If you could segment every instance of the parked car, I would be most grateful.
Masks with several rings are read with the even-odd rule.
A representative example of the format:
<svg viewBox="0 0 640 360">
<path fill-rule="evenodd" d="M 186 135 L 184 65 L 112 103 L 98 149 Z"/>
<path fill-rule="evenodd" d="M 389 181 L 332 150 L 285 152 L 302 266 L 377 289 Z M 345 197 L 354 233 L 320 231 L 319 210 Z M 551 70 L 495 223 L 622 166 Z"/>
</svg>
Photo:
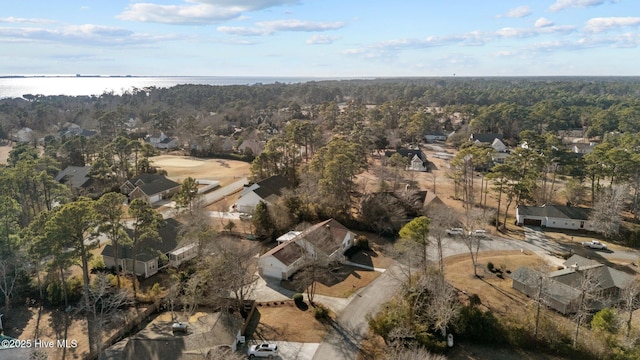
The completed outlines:
<svg viewBox="0 0 640 360">
<path fill-rule="evenodd" d="M 584 247 L 588 247 L 592 249 L 597 249 L 602 250 L 607 249 L 607 246 L 599 241 L 593 240 L 594 241 L 586 242 L 582 242 L 582 244 Z"/>
<path fill-rule="evenodd" d="M 464 235 L 464 230 L 461 228 L 450 228 L 446 230 L 446 234 L 452 236 L 459 236 Z"/>
<path fill-rule="evenodd" d="M 486 230 L 478 229 L 477 230 L 473 230 L 469 232 L 469 235 L 472 236 L 483 237 L 487 237 L 487 233 Z"/>
<path fill-rule="evenodd" d="M 172 324 L 172 331 L 175 332 L 179 332 L 186 333 L 188 330 L 188 324 L 183 322 L 176 322 Z"/>
<path fill-rule="evenodd" d="M 278 352 L 278 347 L 276 344 L 262 343 L 264 344 L 253 345 L 249 347 L 248 352 L 248 356 L 251 358 L 267 358 L 271 359 L 277 356 Z"/>
</svg>

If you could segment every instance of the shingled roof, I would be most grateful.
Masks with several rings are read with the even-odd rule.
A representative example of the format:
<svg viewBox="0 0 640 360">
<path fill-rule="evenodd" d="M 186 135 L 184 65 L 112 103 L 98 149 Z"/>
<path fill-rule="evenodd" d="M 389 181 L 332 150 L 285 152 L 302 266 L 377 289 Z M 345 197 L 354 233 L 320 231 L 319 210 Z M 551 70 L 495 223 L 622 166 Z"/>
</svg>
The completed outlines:
<svg viewBox="0 0 640 360">
<path fill-rule="evenodd" d="M 532 206 L 524 206 L 520 205 L 518 208 L 518 214 L 525 216 L 529 216 L 548 217 L 581 220 L 588 220 L 590 215 L 591 209 L 587 208 L 554 205 Z"/>
<path fill-rule="evenodd" d="M 145 239 L 140 241 L 138 245 L 138 251 L 136 255 L 137 260 L 144 261 L 148 261 L 158 256 L 160 253 L 165 254 L 173 250 L 177 247 L 177 242 L 178 230 L 181 224 L 175 219 L 170 218 L 165 220 L 164 224 L 157 229 L 160 236 L 160 240 L 152 239 Z M 120 259 L 133 259 L 133 247 L 130 245 L 118 245 L 118 255 Z M 114 246 L 111 244 L 107 244 L 100 255 L 114 257 Z M 126 230 L 129 236 L 132 237 L 133 230 L 127 228 Z"/>
<path fill-rule="evenodd" d="M 283 176 L 275 175 L 256 183 L 259 187 L 252 191 L 265 200 L 272 196 L 280 196 L 283 189 L 287 188 L 290 184 L 288 180 Z"/>
<path fill-rule="evenodd" d="M 89 186 L 92 180 L 89 176 L 89 174 L 91 167 L 89 166 L 80 167 L 78 166 L 69 166 L 57 173 L 53 180 L 66 184 L 74 188 L 80 188 Z"/>
</svg>

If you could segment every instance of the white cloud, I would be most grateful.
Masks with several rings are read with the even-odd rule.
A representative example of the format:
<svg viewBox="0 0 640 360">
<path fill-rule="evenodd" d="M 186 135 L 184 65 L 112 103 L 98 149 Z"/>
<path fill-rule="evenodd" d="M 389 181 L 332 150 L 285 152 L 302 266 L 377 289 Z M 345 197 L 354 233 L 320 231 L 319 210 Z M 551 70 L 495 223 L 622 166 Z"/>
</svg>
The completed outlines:
<svg viewBox="0 0 640 360">
<path fill-rule="evenodd" d="M 29 18 L 4 17 L 6 18 L 0 18 L 0 23 L 24 23 L 43 24 L 49 24 L 54 23 L 57 21 L 47 19 Z"/>
<path fill-rule="evenodd" d="M 218 31 L 232 35 L 247 36 L 251 36 L 270 35 L 276 32 L 288 31 L 317 32 L 336 30 L 345 26 L 345 23 L 341 22 L 315 22 L 296 20 L 275 20 L 275 21 L 256 22 L 255 27 L 237 27 L 221 26 L 217 28 Z"/>
<path fill-rule="evenodd" d="M 306 32 L 321 31 L 336 30 L 345 26 L 345 23 L 341 22 L 315 22 L 295 20 L 276 20 L 272 21 L 260 22 L 256 23 L 257 26 L 273 30 L 274 31 L 301 31 Z"/>
<path fill-rule="evenodd" d="M 316 35 L 318 34 L 316 34 L 306 41 L 306 44 L 313 45 L 323 45 L 330 44 L 340 39 L 340 37 L 336 36 Z"/>
<path fill-rule="evenodd" d="M 537 20 L 536 21 L 534 25 L 537 28 L 547 27 L 553 25 L 553 22 L 543 17 L 542 17 Z"/>
<path fill-rule="evenodd" d="M 145 22 L 149 22 L 171 24 L 204 24 L 219 23 L 227 20 L 239 18 L 246 12 L 259 10 L 281 5 L 294 4 L 298 2 L 297 0 L 241 0 L 237 1 L 231 0 L 185 0 L 185 2 L 175 5 L 165 5 L 150 3 L 135 3 L 131 5 L 117 17 L 123 20 Z"/>
<path fill-rule="evenodd" d="M 640 17 L 603 17 L 601 18 L 593 18 L 587 21 L 584 29 L 588 32 L 600 32 L 605 31 L 612 28 L 616 28 L 630 26 L 636 26 L 640 25 Z"/>
<path fill-rule="evenodd" d="M 602 5 L 604 3 L 608 1 L 604 0 L 556 0 L 556 2 L 549 7 L 549 11 L 555 12 L 563 10 L 569 8 L 584 8 Z M 613 3 L 617 2 L 617 0 L 610 0 L 609 2 Z"/>
<path fill-rule="evenodd" d="M 531 37 L 545 34 L 558 33 L 568 33 L 573 32 L 576 28 L 570 25 L 549 25 L 545 26 L 530 28 L 512 28 L 508 27 L 496 31 L 496 35 L 506 38 L 520 38 Z"/>
<path fill-rule="evenodd" d="M 520 6 L 509 10 L 504 14 L 497 15 L 496 17 L 501 18 L 522 18 L 527 16 L 531 14 L 531 9 L 527 6 Z"/>
<path fill-rule="evenodd" d="M 121 28 L 90 24 L 66 26 L 54 29 L 41 28 L 37 27 L 7 28 L 0 28 L 0 42 L 13 41 L 36 41 L 60 43 L 75 45 L 92 46 L 109 46 L 148 45 L 158 41 L 173 40 L 178 38 L 172 35 L 156 36 L 144 34 L 137 34 L 129 30 Z"/>
<path fill-rule="evenodd" d="M 232 35 L 247 36 L 254 36 L 267 35 L 271 33 L 268 29 L 260 28 L 237 27 L 221 26 L 215 29 L 220 32 Z"/>
</svg>

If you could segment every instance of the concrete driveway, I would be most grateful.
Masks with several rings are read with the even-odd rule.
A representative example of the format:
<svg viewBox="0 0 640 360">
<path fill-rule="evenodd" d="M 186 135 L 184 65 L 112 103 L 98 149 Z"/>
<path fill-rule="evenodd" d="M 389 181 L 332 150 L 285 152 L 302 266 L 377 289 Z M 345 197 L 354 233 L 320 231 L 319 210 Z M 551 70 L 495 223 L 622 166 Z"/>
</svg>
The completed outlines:
<svg viewBox="0 0 640 360">
<path fill-rule="evenodd" d="M 318 348 L 319 343 L 301 343 L 297 342 L 275 341 L 269 341 L 270 344 L 277 344 L 279 355 L 273 360 L 312 360 Z M 263 343 L 259 341 L 249 341 L 240 351 L 247 355 L 248 346 Z"/>
</svg>

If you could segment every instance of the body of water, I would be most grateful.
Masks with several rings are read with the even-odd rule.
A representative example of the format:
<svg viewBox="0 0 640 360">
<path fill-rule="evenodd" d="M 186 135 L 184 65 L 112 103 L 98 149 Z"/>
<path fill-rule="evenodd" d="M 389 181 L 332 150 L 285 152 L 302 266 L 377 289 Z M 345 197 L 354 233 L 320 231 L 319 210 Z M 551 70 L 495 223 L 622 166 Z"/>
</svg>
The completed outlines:
<svg viewBox="0 0 640 360">
<path fill-rule="evenodd" d="M 182 84 L 229 85 L 239 85 L 270 84 L 278 82 L 285 83 L 301 83 L 309 81 L 332 80 L 328 78 L 304 78 L 250 77 L 215 77 L 211 76 L 173 77 L 137 77 L 77 76 L 46 76 L 42 77 L 6 77 L 0 78 L 0 98 L 12 98 L 21 97 L 26 94 L 39 95 L 98 96 L 104 93 L 112 92 L 118 95 L 136 88 L 141 89 L 147 87 L 153 87 L 164 88 Z"/>
</svg>

